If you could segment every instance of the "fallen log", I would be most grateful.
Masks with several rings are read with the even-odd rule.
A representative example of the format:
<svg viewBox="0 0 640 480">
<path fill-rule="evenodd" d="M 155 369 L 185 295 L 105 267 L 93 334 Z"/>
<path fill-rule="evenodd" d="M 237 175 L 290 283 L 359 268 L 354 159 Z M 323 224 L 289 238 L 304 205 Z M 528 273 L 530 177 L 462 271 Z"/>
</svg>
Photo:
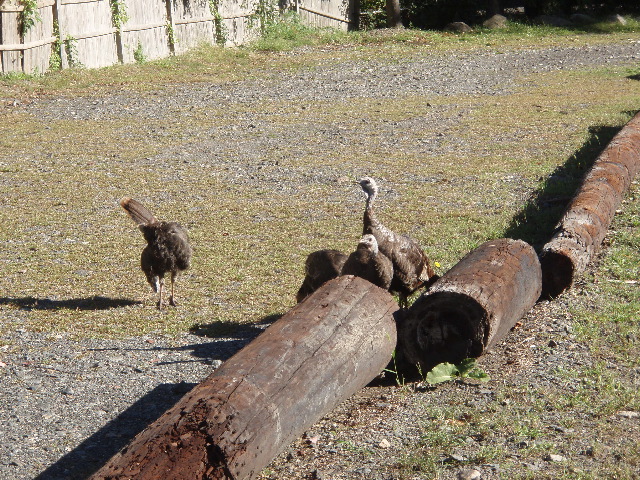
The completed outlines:
<svg viewBox="0 0 640 480">
<path fill-rule="evenodd" d="M 401 375 L 408 379 L 413 379 L 429 371 L 433 366 L 443 362 L 458 363 L 466 358 L 479 356 L 502 339 L 522 316 L 536 303 L 541 291 L 541 272 L 539 260 L 534 249 L 524 241 L 508 239 L 498 239 L 483 244 L 468 254 L 444 275 L 410 307 L 398 325 L 397 369 Z"/>
<path fill-rule="evenodd" d="M 252 479 L 288 444 L 339 403 L 363 387 L 379 374 L 389 361 L 396 344 L 394 313 L 399 307 L 389 293 L 358 277 L 344 276 L 330 281 L 271 325 L 257 338 L 227 361 L 179 402 L 133 439 L 131 443 L 92 476 L 92 480 L 121 479 L 157 480 L 162 479 Z"/>
<path fill-rule="evenodd" d="M 574 280 L 586 267 L 599 250 L 616 211 L 640 167 L 640 113 L 638 113 L 611 141 L 596 160 L 560 221 L 551 240 L 543 248 L 540 255 L 543 277 L 542 298 L 554 298 L 571 286 Z"/>
</svg>

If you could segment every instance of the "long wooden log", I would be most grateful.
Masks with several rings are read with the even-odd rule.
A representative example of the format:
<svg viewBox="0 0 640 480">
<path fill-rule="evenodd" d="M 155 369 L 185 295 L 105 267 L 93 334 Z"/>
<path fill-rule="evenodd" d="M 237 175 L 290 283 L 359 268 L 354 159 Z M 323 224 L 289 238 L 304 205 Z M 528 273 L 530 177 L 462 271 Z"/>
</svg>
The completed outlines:
<svg viewBox="0 0 640 480">
<path fill-rule="evenodd" d="M 613 217 L 633 179 L 640 168 L 640 112 L 626 124 L 601 153 L 585 178 L 581 187 L 572 200 L 560 221 L 552 238 L 543 248 L 540 257 L 543 275 L 543 297 L 549 298 L 555 297 L 570 287 L 575 279 L 586 267 L 599 250 Z"/>
<path fill-rule="evenodd" d="M 134 438 L 131 443 L 92 476 L 92 480 L 121 479 L 157 480 L 180 479 L 252 479 L 286 446 L 331 409 L 375 378 L 389 362 L 396 344 L 394 313 L 399 307 L 389 293 L 358 277 L 344 276 L 330 281 L 268 328 L 257 338 L 231 358 L 155 422 Z"/>
<path fill-rule="evenodd" d="M 541 267 L 535 251 L 527 242 L 509 239 L 498 239 L 483 244 L 468 254 L 444 275 L 410 307 L 398 326 L 397 367 L 405 377 L 412 378 L 421 373 L 425 373 L 438 363 L 445 362 L 457 363 L 466 358 L 478 356 L 502 339 L 522 316 L 536 303 L 541 291 Z"/>
</svg>

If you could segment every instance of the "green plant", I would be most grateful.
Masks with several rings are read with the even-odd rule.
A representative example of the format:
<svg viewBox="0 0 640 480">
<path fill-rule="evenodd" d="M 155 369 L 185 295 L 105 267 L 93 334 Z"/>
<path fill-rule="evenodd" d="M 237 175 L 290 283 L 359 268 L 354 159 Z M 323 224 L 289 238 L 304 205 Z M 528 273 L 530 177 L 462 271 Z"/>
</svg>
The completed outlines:
<svg viewBox="0 0 640 480">
<path fill-rule="evenodd" d="M 430 384 L 436 384 L 457 379 L 470 378 L 485 382 L 489 380 L 489 376 L 477 366 L 475 358 L 468 358 L 456 365 L 448 362 L 441 363 L 437 365 L 430 371 L 426 375 L 425 380 Z"/>
<path fill-rule="evenodd" d="M 124 0 L 109 0 L 111 9 L 112 18 L 112 22 L 115 28 L 119 31 L 122 29 L 122 25 L 127 22 L 129 18 L 127 13 L 126 6 Z"/>
<path fill-rule="evenodd" d="M 62 68 L 61 48 L 62 42 L 61 42 L 59 26 L 58 22 L 54 20 L 53 27 L 53 31 L 55 40 L 52 44 L 52 49 L 49 61 L 49 69 L 52 71 L 61 70 Z"/>
<path fill-rule="evenodd" d="M 78 59 L 79 55 L 77 49 L 77 39 L 71 35 L 67 35 L 65 38 L 64 43 L 67 60 L 69 67 L 74 68 L 79 68 L 83 67 L 82 63 Z"/>
<path fill-rule="evenodd" d="M 392 357 L 393 369 L 387 368 L 383 369 L 384 372 L 392 374 L 395 378 L 396 384 L 399 386 L 405 386 L 405 380 L 403 376 L 398 372 L 396 356 L 397 353 L 395 349 L 392 353 Z"/>
<path fill-rule="evenodd" d="M 228 37 L 228 30 L 223 20 L 223 18 L 219 10 L 219 0 L 209 0 L 208 3 L 210 12 L 214 17 L 215 27 L 216 43 L 222 45 L 226 44 Z"/>
<path fill-rule="evenodd" d="M 167 21 L 166 25 L 168 36 L 168 40 L 170 48 L 172 48 L 176 45 L 177 41 L 175 36 L 175 32 L 173 26 L 171 22 Z"/>
<path fill-rule="evenodd" d="M 249 25 L 253 28 L 258 24 L 261 35 L 265 35 L 268 31 L 271 25 L 278 23 L 279 10 L 278 3 L 273 0 L 258 0 L 255 11 L 249 16 Z"/>
<path fill-rule="evenodd" d="M 146 57 L 144 54 L 143 47 L 141 42 L 138 42 L 136 49 L 133 52 L 133 56 L 135 60 L 138 64 L 142 64 L 146 61 Z"/>
<path fill-rule="evenodd" d="M 23 8 L 19 16 L 20 26 L 21 32 L 23 36 L 34 26 L 36 22 L 41 22 L 42 19 L 38 10 L 37 0 L 19 0 Z"/>
</svg>

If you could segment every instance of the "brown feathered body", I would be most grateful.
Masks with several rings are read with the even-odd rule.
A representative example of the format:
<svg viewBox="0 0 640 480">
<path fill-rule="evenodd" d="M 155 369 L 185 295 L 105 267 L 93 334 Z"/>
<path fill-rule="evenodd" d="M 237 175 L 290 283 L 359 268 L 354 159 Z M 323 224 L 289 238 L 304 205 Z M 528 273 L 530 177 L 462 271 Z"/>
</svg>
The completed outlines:
<svg viewBox="0 0 640 480">
<path fill-rule="evenodd" d="M 147 243 L 141 254 L 141 268 L 154 291 L 159 294 L 157 304 L 160 309 L 163 304 L 164 275 L 170 274 L 171 282 L 171 290 L 169 304 L 175 306 L 174 290 L 175 282 L 178 273 L 189 268 L 192 254 L 192 250 L 186 230 L 178 222 L 166 222 L 157 220 L 153 214 L 139 202 L 131 198 L 126 197 L 119 202 L 129 215 L 138 225 Z"/>
<path fill-rule="evenodd" d="M 339 276 L 343 266 L 348 256 L 342 252 L 334 249 L 324 249 L 310 253 L 307 257 L 305 263 L 305 277 L 301 286 L 297 293 L 296 298 L 297 302 L 299 303 L 325 283 L 330 280 Z"/>
<path fill-rule="evenodd" d="M 367 234 L 362 236 L 355 251 L 349 255 L 342 269 L 342 275 L 353 275 L 358 276 L 386 290 L 390 288 L 393 277 L 393 265 L 390 259 L 381 252 L 379 250 L 377 242 L 375 238 L 372 234 Z"/>
<path fill-rule="evenodd" d="M 393 278 L 389 290 L 399 294 L 401 306 L 406 307 L 408 296 L 426 284 L 431 283 L 437 278 L 425 253 L 419 245 L 411 237 L 397 234 L 383 225 L 377 218 L 374 211 L 374 204 L 378 191 L 377 183 L 371 177 L 365 177 L 358 182 L 367 196 L 365 212 L 363 218 L 363 234 L 371 234 L 375 237 L 378 244 L 379 251 L 390 259 L 393 265 Z"/>
</svg>

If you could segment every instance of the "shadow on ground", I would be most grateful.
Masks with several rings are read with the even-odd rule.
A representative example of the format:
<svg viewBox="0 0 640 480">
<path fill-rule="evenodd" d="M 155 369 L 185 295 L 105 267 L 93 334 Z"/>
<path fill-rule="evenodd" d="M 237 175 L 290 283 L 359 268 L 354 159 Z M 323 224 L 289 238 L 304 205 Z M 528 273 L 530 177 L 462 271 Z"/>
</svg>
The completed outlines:
<svg viewBox="0 0 640 480">
<path fill-rule="evenodd" d="M 106 310 L 115 308 L 119 308 L 141 304 L 141 302 L 128 299 L 97 296 L 83 298 L 60 300 L 53 300 L 45 298 L 27 297 L 14 298 L 4 297 L 0 297 L 0 305 L 11 305 L 27 311 L 36 310 L 58 310 L 62 309 L 75 310 Z"/>
<path fill-rule="evenodd" d="M 593 165 L 601 152 L 619 131 L 621 127 L 602 126 L 590 127 L 588 140 L 562 165 L 556 168 L 544 182 L 541 188 L 534 192 L 524 207 L 512 220 L 504 233 L 504 237 L 522 240 L 530 244 L 539 252 L 542 248 L 551 238 L 569 203 L 581 185 L 584 177 Z"/>
<path fill-rule="evenodd" d="M 178 402 L 180 398 L 190 391 L 196 384 L 182 382 L 175 384 L 161 384 L 141 398 L 118 416 L 88 438 L 74 449 L 37 476 L 34 480 L 79 480 L 87 478 L 101 467 L 114 455 L 125 446 L 140 432 Z"/>
<path fill-rule="evenodd" d="M 141 398 L 119 415 L 37 476 L 34 480 L 77 480 L 86 479 L 106 464 L 109 459 L 128 444 L 135 436 L 156 420 L 167 410 L 173 406 L 197 384 L 181 382 L 176 384 L 161 384 Z M 163 350 L 173 350 L 190 351 L 195 360 L 181 360 L 181 362 L 203 362 L 214 364 L 213 360 L 225 361 L 264 331 L 264 329 L 283 315 L 275 314 L 265 317 L 256 324 L 240 324 L 228 322 L 215 322 L 204 326 L 196 325 L 191 329 L 194 334 L 221 339 L 221 340 L 200 344 L 196 343 L 177 347 L 151 347 L 143 349 L 148 351 Z M 177 362 L 160 362 L 159 365 Z"/>
</svg>

